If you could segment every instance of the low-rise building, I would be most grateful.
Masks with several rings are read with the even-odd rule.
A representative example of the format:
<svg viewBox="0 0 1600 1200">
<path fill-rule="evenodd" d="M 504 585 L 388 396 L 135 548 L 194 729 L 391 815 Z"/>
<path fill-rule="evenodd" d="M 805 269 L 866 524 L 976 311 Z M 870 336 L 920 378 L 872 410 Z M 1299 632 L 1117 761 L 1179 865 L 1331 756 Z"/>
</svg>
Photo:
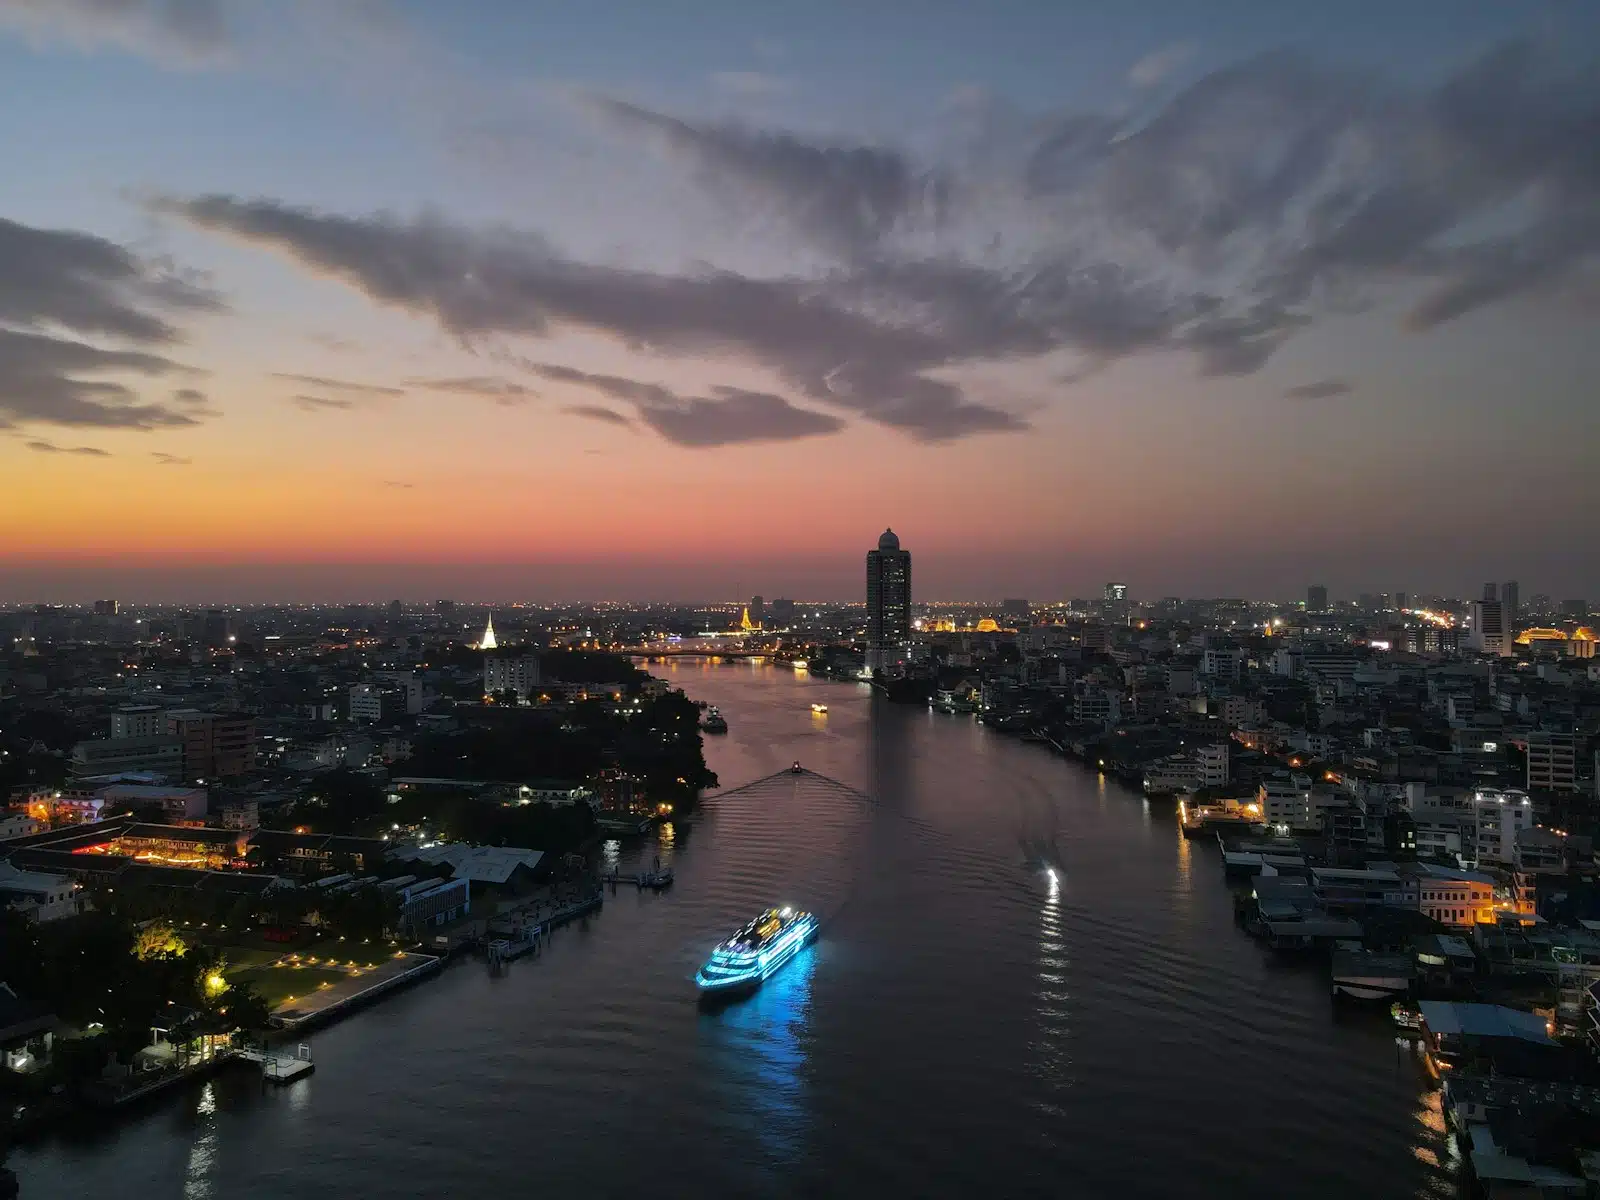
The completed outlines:
<svg viewBox="0 0 1600 1200">
<path fill-rule="evenodd" d="M 208 810 L 208 794 L 204 788 L 167 787 L 120 783 L 99 789 L 98 794 L 108 807 L 115 809 L 124 806 L 135 808 L 159 807 L 165 817 L 174 821 L 194 821 L 204 819 Z"/>
<path fill-rule="evenodd" d="M 40 832 L 47 826 L 45 822 L 25 812 L 0 814 L 0 841 L 27 836 Z"/>
<path fill-rule="evenodd" d="M 74 779 L 125 773 L 149 773 L 165 781 L 176 782 L 184 777 L 184 744 L 181 739 L 165 734 L 156 735 L 83 741 L 73 747 L 69 761 L 69 770 Z"/>
<path fill-rule="evenodd" d="M 548 804 L 559 807 L 582 803 L 597 804 L 596 794 L 591 788 L 581 782 L 554 780 L 534 780 L 517 786 L 517 801 L 523 804 Z"/>
<path fill-rule="evenodd" d="M 1416 885 L 1417 904 L 1421 912 L 1444 925 L 1466 928 L 1479 924 L 1492 924 L 1495 919 L 1495 881 L 1493 876 L 1483 873 L 1419 864 Z"/>
<path fill-rule="evenodd" d="M 77 914 L 82 911 L 82 888 L 68 876 L 20 869 L 0 860 L 0 904 L 21 912 L 34 922 L 45 922 Z"/>
<path fill-rule="evenodd" d="M 470 880 L 466 877 L 454 877 L 448 880 L 427 879 L 395 889 L 398 908 L 397 920 L 400 928 L 411 936 L 420 936 L 421 930 L 428 925 L 443 925 L 470 914 Z"/>
<path fill-rule="evenodd" d="M 260 830 L 247 838 L 249 846 L 265 857 L 279 861 L 303 873 L 325 873 L 348 870 L 362 872 L 374 870 L 382 860 L 390 845 L 381 839 L 273 830 Z"/>
</svg>

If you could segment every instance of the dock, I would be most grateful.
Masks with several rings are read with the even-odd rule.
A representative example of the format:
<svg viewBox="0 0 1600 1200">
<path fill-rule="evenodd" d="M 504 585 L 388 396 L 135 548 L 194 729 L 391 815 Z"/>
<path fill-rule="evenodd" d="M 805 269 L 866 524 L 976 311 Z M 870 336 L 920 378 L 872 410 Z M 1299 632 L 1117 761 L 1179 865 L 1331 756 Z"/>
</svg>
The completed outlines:
<svg viewBox="0 0 1600 1200">
<path fill-rule="evenodd" d="M 285 1086 L 312 1073 L 315 1069 L 309 1045 L 300 1042 L 292 1053 L 276 1053 L 263 1049 L 240 1049 L 237 1057 L 260 1066 L 263 1085 Z"/>
<path fill-rule="evenodd" d="M 497 969 L 511 961 L 542 949 L 545 940 L 553 930 L 602 907 L 604 900 L 603 889 L 596 887 L 594 891 L 580 896 L 546 914 L 541 903 L 533 909 L 534 919 L 529 920 L 526 910 L 517 910 L 494 918 L 486 924 L 484 937 L 480 942 L 491 969 Z"/>
</svg>

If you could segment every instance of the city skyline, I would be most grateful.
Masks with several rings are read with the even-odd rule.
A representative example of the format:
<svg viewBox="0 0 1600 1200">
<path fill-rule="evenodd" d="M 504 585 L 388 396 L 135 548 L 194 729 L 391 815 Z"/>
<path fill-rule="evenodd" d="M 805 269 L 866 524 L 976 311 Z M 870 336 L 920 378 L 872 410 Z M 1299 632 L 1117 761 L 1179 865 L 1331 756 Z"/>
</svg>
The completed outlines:
<svg viewBox="0 0 1600 1200">
<path fill-rule="evenodd" d="M 1571 3 L 1344 5 L 1338 13 L 1245 1 L 1112 12 L 1017 1 L 977 12 L 937 3 L 918 21 L 827 4 L 780 17 L 712 1 L 664 12 L 509 5 L 187 3 L 0 0 L 0 133 L 30 164 L 0 183 L 0 463 L 11 499 L 0 518 L 0 602 L 337 600 L 463 596 L 660 601 L 719 595 L 855 596 L 864 537 L 890 524 L 916 546 L 923 595 L 1072 597 L 1125 578 L 1133 595 L 1291 597 L 1324 583 L 1336 600 L 1377 589 L 1474 597 L 1486 577 L 1559 597 L 1600 595 L 1600 560 L 1574 551 L 1597 504 L 1595 292 L 1600 9 Z"/>
</svg>

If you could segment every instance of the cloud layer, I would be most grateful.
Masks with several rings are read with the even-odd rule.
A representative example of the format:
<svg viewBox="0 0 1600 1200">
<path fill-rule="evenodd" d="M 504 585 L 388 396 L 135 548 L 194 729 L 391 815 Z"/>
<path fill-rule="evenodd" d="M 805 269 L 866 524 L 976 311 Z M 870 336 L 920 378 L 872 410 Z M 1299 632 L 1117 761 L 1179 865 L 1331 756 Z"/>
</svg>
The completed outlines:
<svg viewBox="0 0 1600 1200">
<path fill-rule="evenodd" d="M 231 42 L 227 5 L 220 0 L 0 0 L 0 25 L 8 25 L 41 39 L 58 38 L 88 50 L 104 44 L 130 50 L 176 65 L 206 65 L 226 59 Z"/>
<path fill-rule="evenodd" d="M 117 244 L 78 232 L 38 229 L 0 218 L 0 428 L 37 424 L 145 429 L 195 424 L 206 411 L 187 398 L 193 389 L 180 389 L 172 403 L 146 402 L 128 385 L 105 375 L 173 378 L 192 373 L 180 363 L 149 348 L 179 341 L 178 316 L 221 310 L 221 299 L 207 287 L 161 263 L 142 259 Z M 106 341 L 140 348 L 106 348 Z"/>
<path fill-rule="evenodd" d="M 585 387 L 634 406 L 639 421 L 670 442 L 684 447 L 703 448 L 744 443 L 787 441 L 836 432 L 845 424 L 834 416 L 795 407 L 781 396 L 724 386 L 714 387 L 710 396 L 683 396 L 664 386 L 611 375 L 590 373 L 555 364 L 528 363 L 526 368 L 546 379 Z M 631 425 L 628 418 L 604 406 L 580 405 L 567 407 L 567 413 L 611 424 Z"/>
<path fill-rule="evenodd" d="M 586 330 L 648 355 L 733 357 L 771 372 L 773 391 L 714 389 L 704 397 L 658 396 L 631 380 L 586 384 L 634 406 L 639 423 L 684 446 L 829 433 L 854 416 L 932 442 L 1027 428 L 1022 417 L 969 383 L 974 365 L 1048 357 L 1058 378 L 1151 352 L 1187 354 L 1203 376 L 1249 376 L 1326 310 L 1372 303 L 1398 283 L 1414 297 L 1404 325 L 1420 332 L 1510 298 L 1553 294 L 1594 268 L 1600 242 L 1600 72 L 1569 67 L 1527 44 L 1502 45 L 1425 91 L 1283 52 L 1210 72 L 1137 118 L 1087 111 L 1021 120 L 980 104 L 967 114 L 979 135 L 965 141 L 950 130 L 924 158 L 892 146 L 685 119 L 603 96 L 584 100 L 607 128 L 658 147 L 669 167 L 683 169 L 719 210 L 762 229 L 777 221 L 801 251 L 793 274 L 756 276 L 713 266 L 673 273 L 580 262 L 534 231 L 468 227 L 437 216 L 341 215 L 272 200 L 220 195 L 160 200 L 154 207 L 196 226 L 272 249 L 385 305 L 428 317 L 462 341 Z M 409 383 L 509 402 L 521 393 L 472 378 Z M 1136 67 L 1136 82 L 1153 87 L 1176 69 L 1184 54 L 1173 47 Z"/>
</svg>

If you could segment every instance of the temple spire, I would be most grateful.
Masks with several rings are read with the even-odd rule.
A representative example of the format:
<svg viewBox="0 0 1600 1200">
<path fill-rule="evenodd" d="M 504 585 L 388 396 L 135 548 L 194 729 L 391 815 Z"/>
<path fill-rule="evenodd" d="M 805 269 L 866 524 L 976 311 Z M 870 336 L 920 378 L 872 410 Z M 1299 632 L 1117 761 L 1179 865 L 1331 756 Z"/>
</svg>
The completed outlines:
<svg viewBox="0 0 1600 1200">
<path fill-rule="evenodd" d="M 479 648 L 483 650 L 493 650 L 497 648 L 497 642 L 493 626 L 491 613 L 488 618 Z"/>
</svg>

